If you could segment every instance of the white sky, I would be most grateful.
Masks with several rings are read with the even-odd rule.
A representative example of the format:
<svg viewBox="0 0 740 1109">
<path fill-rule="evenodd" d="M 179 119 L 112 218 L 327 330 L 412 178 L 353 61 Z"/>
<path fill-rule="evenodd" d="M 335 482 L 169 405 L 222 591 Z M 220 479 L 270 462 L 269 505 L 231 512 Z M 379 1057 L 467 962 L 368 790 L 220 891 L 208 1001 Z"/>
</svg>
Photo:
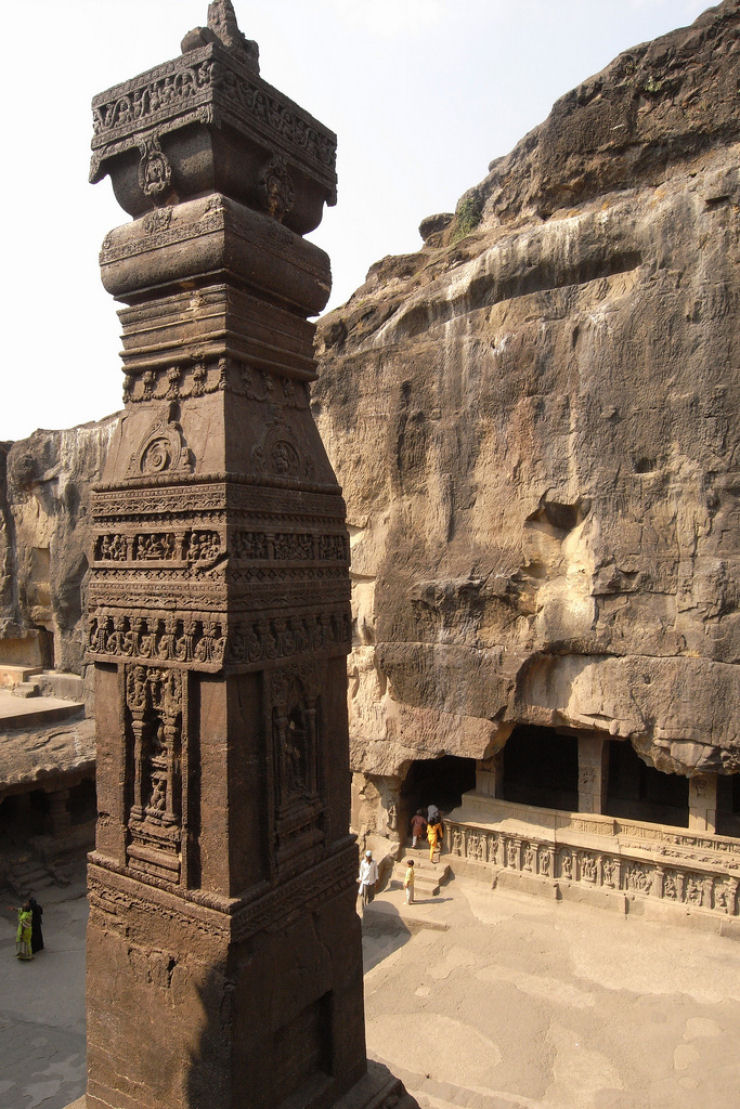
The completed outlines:
<svg viewBox="0 0 740 1109">
<path fill-rule="evenodd" d="M 260 44 L 262 76 L 338 133 L 339 202 L 312 237 L 331 255 L 334 275 L 332 307 L 345 301 L 377 258 L 419 249 L 418 223 L 427 214 L 453 210 L 461 193 L 484 177 L 490 160 L 509 151 L 525 133 L 546 117 L 554 100 L 603 67 L 622 50 L 690 22 L 708 5 L 700 0 L 234 0 L 241 30 Z M 27 0 L 8 24 L 0 81 L 4 110 L 2 196 L 6 264 L 2 304 L 3 393 L 0 408 L 0 439 L 19 439 L 38 427 L 60 428 L 102 417 L 120 407 L 119 327 L 114 302 L 100 286 L 97 255 L 105 233 L 130 218 L 116 205 L 108 178 L 94 187 L 87 184 L 92 95 L 176 55 L 184 32 L 206 22 L 208 0 Z"/>
</svg>

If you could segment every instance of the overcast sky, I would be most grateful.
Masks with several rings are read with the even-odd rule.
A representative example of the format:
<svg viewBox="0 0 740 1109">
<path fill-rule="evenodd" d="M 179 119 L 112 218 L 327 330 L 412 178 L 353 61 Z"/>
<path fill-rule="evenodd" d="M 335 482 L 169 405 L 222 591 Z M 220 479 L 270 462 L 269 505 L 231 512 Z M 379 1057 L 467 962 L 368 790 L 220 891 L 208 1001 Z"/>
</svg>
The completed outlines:
<svg viewBox="0 0 740 1109">
<path fill-rule="evenodd" d="M 489 160 L 508 152 L 525 133 L 545 118 L 554 100 L 605 65 L 622 50 L 690 22 L 708 5 L 698 0 L 261 0 L 234 0 L 241 30 L 259 43 L 262 76 L 338 133 L 339 202 L 312 236 L 333 258 L 334 288 L 330 307 L 344 302 L 363 279 L 370 264 L 385 255 L 419 248 L 418 223 L 427 214 L 453 210 L 460 194 L 485 176 Z M 119 327 L 114 302 L 100 286 L 97 256 L 104 234 L 129 218 L 115 203 L 108 178 L 94 187 L 87 184 L 92 95 L 178 54 L 183 33 L 207 20 L 207 0 L 26 0 L 8 25 L 0 80 L 4 102 L 2 197 L 5 231 L 5 279 L 2 303 L 4 390 L 0 413 L 0 439 L 19 439 L 38 427 L 61 428 L 102 417 L 120 407 Z"/>
</svg>

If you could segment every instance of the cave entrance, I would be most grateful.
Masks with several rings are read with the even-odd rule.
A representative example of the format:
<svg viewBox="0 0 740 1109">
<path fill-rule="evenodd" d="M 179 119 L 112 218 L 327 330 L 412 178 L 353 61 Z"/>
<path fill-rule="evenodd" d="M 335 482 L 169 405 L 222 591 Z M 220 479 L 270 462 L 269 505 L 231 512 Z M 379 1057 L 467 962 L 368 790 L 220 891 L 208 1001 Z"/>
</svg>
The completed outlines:
<svg viewBox="0 0 740 1109">
<path fill-rule="evenodd" d="M 40 659 L 40 664 L 43 669 L 54 669 L 54 635 L 45 627 L 40 625 L 35 628 L 38 634 L 38 648 Z"/>
<path fill-rule="evenodd" d="M 408 832 L 411 816 L 419 809 L 423 809 L 425 817 L 429 804 L 435 804 L 444 815 L 461 805 L 463 793 L 476 789 L 476 759 L 446 755 L 435 759 L 413 760 L 400 790 L 401 810 L 401 829 L 405 836 Z"/>
<path fill-rule="evenodd" d="M 628 741 L 609 740 L 608 768 L 605 813 L 611 816 L 688 828 L 689 822 L 689 780 L 679 775 L 664 773 L 644 763 Z"/>
<path fill-rule="evenodd" d="M 717 833 L 734 837 L 740 837 L 740 773 L 730 776 L 719 776 L 717 782 Z"/>
<path fill-rule="evenodd" d="M 42 835 L 49 831 L 50 807 L 48 795 L 42 790 L 34 790 L 24 793 L 13 794 L 4 798 L 0 804 L 0 840 L 3 846 L 17 848 L 26 844 L 29 837 Z"/>
<path fill-rule="evenodd" d="M 573 735 L 561 735 L 552 728 L 521 725 L 515 727 L 503 750 L 503 773 L 502 798 L 507 801 L 540 807 L 574 811 L 578 810 L 578 741 Z"/>
<path fill-rule="evenodd" d="M 97 813 L 95 779 L 85 779 L 70 789 L 67 807 L 72 825 L 82 824 L 95 820 Z"/>
</svg>

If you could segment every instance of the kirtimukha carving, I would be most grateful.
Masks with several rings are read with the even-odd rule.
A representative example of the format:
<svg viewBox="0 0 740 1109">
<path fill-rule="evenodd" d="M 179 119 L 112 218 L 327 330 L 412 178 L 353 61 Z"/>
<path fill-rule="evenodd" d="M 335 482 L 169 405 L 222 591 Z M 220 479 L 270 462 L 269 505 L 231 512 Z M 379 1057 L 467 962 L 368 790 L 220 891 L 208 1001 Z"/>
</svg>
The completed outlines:
<svg viewBox="0 0 740 1109">
<path fill-rule="evenodd" d="M 330 290 L 329 258 L 301 236 L 319 224 L 324 203 L 335 203 L 335 135 L 260 78 L 257 47 L 239 32 L 231 2 L 211 3 L 207 25 L 185 36 L 182 56 L 94 98 L 93 182 L 109 174 L 116 196 L 135 221 L 108 233 L 100 256 L 104 285 L 122 303 L 125 408 L 91 504 L 93 530 L 87 650 L 95 665 L 99 817 L 89 875 L 91 911 L 88 936 L 88 1109 L 168 1109 L 198 1107 L 332 1106 L 360 1080 L 377 1101 L 379 1089 L 407 1097 L 386 1073 L 366 1072 L 359 921 L 355 909 L 356 848 L 350 835 L 346 668 L 351 633 L 346 510 L 308 407 L 308 386 L 315 376 L 312 315 L 322 310 Z"/>
</svg>

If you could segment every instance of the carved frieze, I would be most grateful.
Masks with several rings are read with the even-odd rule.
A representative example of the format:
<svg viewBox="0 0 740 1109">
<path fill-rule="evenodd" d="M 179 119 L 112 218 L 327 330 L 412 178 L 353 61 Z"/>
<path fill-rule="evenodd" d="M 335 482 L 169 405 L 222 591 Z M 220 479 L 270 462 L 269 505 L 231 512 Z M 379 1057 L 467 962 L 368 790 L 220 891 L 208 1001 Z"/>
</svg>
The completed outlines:
<svg viewBox="0 0 740 1109">
<path fill-rule="evenodd" d="M 305 381 L 271 375 L 266 371 L 232 359 L 222 358 L 149 369 L 138 375 L 129 373 L 124 376 L 123 403 L 146 403 L 152 401 L 186 399 L 222 392 L 263 403 L 275 404 L 304 411 L 309 405 L 308 387 Z"/>
<path fill-rule="evenodd" d="M 204 528 L 198 529 L 143 532 L 104 532 L 95 537 L 94 561 L 123 569 L 138 563 L 167 563 L 177 568 L 202 570 L 213 568 L 218 561 L 228 558 L 234 563 L 291 562 L 334 563 L 349 564 L 348 540 L 345 533 L 319 534 L 312 532 L 235 530 L 228 545 L 220 531 Z M 259 575 L 254 575 L 252 580 L 259 580 Z"/>
<path fill-rule="evenodd" d="M 336 611 L 286 617 L 266 617 L 245 621 L 234 620 L 228 623 L 209 614 L 177 617 L 171 613 L 124 614 L 119 610 L 99 611 L 89 619 L 87 647 L 90 657 L 97 661 L 113 662 L 130 660 L 167 662 L 198 670 L 217 671 L 225 665 L 249 665 L 309 654 L 347 649 L 351 633 L 349 614 L 343 608 Z"/>
<path fill-rule="evenodd" d="M 104 144 L 137 130 L 142 130 L 196 99 L 200 93 L 212 87 L 216 64 L 212 56 L 185 65 L 180 61 L 166 63 L 147 73 L 148 80 L 135 79 L 96 97 L 93 103 L 93 149 L 104 149 Z"/>
<path fill-rule="evenodd" d="M 207 514 L 223 514 L 228 511 L 230 520 L 249 519 L 279 519 L 281 527 L 291 523 L 310 525 L 323 523 L 344 524 L 344 505 L 333 489 L 330 493 L 301 489 L 300 505 L 296 503 L 281 509 L 282 491 L 257 481 L 222 473 L 194 475 L 186 485 L 176 480 L 160 482 L 153 479 L 147 488 L 121 482 L 108 486 L 98 485 L 91 495 L 91 514 L 94 521 L 154 520 L 161 516 L 188 521 L 195 515 L 201 520 Z"/>
<path fill-rule="evenodd" d="M 669 863 L 661 850 L 652 857 L 646 855 L 644 841 L 639 848 L 640 857 L 635 857 L 621 843 L 610 851 L 607 842 L 598 850 L 506 833 L 494 833 L 489 830 L 447 822 L 451 856 L 478 863 L 501 867 L 546 879 L 598 888 L 606 893 L 621 892 L 629 896 L 656 898 L 733 916 L 739 914 L 740 859 L 732 862 L 733 870 L 722 869 L 719 860 L 727 843 L 677 834 L 683 845 L 683 866 L 677 865 L 678 851 Z M 698 859 L 696 849 L 703 844 L 714 847 L 714 858 Z"/>
</svg>

